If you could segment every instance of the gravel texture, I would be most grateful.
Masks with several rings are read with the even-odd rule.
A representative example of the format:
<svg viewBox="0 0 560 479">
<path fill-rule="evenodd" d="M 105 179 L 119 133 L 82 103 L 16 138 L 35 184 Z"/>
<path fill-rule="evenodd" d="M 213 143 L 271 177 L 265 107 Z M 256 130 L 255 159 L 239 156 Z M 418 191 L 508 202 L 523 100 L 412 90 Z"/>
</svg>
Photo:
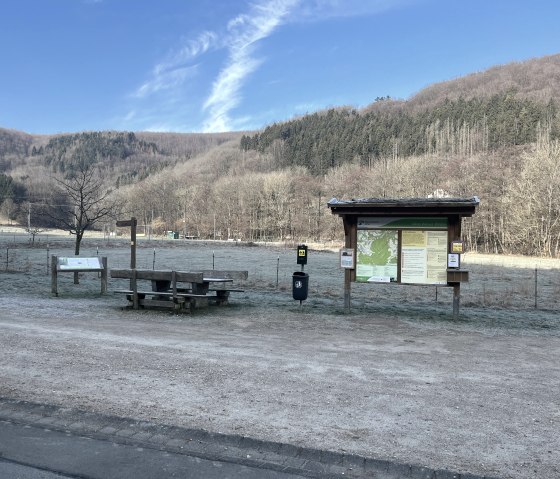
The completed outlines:
<svg viewBox="0 0 560 479">
<path fill-rule="evenodd" d="M 83 275 L 79 285 L 72 285 L 71 276 L 60 278 L 59 297 L 52 297 L 43 259 L 45 250 L 18 250 L 19 255 L 28 255 L 28 271 L 0 273 L 0 396 L 168 424 L 340 452 L 465 473 L 512 478 L 560 477 L 560 318 L 554 307 L 545 311 L 526 308 L 489 308 L 472 298 L 462 309 L 459 322 L 451 319 L 451 292 L 441 287 L 436 303 L 433 288 L 422 287 L 355 285 L 352 314 L 342 314 L 342 275 L 335 252 L 311 252 L 307 270 L 310 274 L 310 299 L 301 307 L 291 299 L 291 272 L 298 270 L 293 249 L 181 243 L 166 247 L 164 243 L 146 245 L 139 253 L 139 267 L 151 267 L 155 248 L 156 267 L 186 270 L 209 268 L 250 270 L 244 293 L 232 293 L 230 306 L 197 311 L 192 315 L 123 309 L 124 297 L 98 294 L 99 280 L 93 273 Z M 109 267 L 127 267 L 128 251 L 122 244 L 104 245 L 100 255 L 109 256 Z M 475 299 L 481 294 L 467 289 L 492 266 L 472 263 L 474 280 L 463 289 Z M 72 247 L 60 243 L 51 253 L 70 256 Z M 120 289 L 124 284 L 112 279 L 109 290 Z"/>
</svg>

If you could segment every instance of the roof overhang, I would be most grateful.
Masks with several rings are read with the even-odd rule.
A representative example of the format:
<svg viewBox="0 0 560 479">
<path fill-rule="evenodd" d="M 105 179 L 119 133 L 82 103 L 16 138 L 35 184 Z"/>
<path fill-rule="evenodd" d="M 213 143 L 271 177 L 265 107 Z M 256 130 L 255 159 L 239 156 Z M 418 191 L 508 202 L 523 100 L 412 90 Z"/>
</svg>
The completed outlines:
<svg viewBox="0 0 560 479">
<path fill-rule="evenodd" d="M 474 196 L 469 198 L 374 198 L 343 200 L 332 198 L 327 204 L 333 214 L 344 216 L 350 215 L 355 216 L 452 216 L 457 215 L 463 217 L 469 217 L 473 215 L 480 202 L 478 197 Z"/>
</svg>

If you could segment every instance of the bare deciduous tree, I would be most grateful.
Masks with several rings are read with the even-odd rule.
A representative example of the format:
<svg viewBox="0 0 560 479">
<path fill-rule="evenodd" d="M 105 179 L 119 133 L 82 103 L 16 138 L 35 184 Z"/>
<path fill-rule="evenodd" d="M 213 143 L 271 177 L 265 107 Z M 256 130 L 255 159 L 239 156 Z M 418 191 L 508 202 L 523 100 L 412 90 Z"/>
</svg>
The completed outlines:
<svg viewBox="0 0 560 479">
<path fill-rule="evenodd" d="M 66 197 L 66 204 L 55 206 L 49 210 L 48 215 L 63 229 L 76 236 L 75 245 L 75 255 L 79 255 L 81 242 L 85 231 L 94 227 L 100 220 L 115 216 L 118 212 L 118 205 L 109 199 L 111 191 L 104 188 L 102 180 L 95 176 L 95 165 L 85 162 L 78 162 L 72 172 L 63 179 L 55 179 L 58 189 Z"/>
</svg>

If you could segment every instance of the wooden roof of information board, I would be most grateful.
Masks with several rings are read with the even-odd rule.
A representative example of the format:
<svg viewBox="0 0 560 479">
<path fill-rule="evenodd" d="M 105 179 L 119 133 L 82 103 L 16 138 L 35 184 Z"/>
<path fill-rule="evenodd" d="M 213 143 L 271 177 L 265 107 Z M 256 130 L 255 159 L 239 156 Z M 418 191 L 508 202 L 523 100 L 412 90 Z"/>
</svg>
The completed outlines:
<svg viewBox="0 0 560 479">
<path fill-rule="evenodd" d="M 464 217 L 472 216 L 480 201 L 478 197 L 474 196 L 470 198 L 370 198 L 361 199 L 339 200 L 333 197 L 327 204 L 333 214 L 341 215 L 378 216 L 418 216 L 422 215 L 427 216 L 441 216 L 458 215 Z"/>
</svg>

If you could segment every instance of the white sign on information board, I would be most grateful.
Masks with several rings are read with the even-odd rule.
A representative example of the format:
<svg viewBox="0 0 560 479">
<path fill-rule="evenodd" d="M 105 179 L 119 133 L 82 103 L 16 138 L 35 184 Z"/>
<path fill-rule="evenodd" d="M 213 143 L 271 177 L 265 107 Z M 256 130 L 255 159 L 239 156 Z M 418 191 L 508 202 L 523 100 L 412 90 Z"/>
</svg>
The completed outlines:
<svg viewBox="0 0 560 479">
<path fill-rule="evenodd" d="M 69 270 L 96 270 L 103 269 L 100 259 L 96 257 L 85 258 L 75 257 L 58 257 L 58 268 L 60 271 Z"/>
<path fill-rule="evenodd" d="M 344 269 L 354 269 L 355 265 L 354 258 L 354 250 L 351 248 L 342 248 L 340 251 L 340 267 Z"/>
</svg>

